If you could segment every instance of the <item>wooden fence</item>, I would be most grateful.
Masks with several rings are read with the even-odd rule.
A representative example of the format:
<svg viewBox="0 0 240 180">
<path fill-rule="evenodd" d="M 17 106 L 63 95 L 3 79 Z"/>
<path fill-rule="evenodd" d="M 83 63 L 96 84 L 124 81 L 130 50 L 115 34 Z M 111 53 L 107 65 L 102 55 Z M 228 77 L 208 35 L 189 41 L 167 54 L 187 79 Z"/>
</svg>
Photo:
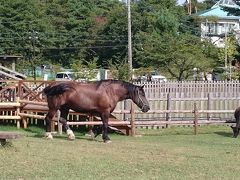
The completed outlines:
<svg viewBox="0 0 240 180">
<path fill-rule="evenodd" d="M 195 102 L 200 112 L 199 117 L 200 120 L 217 121 L 230 121 L 234 119 L 233 114 L 234 110 L 240 105 L 240 83 L 237 81 L 215 81 L 211 82 L 199 81 L 190 81 L 178 82 L 172 81 L 174 82 L 167 82 L 163 83 L 157 82 L 152 82 L 145 84 L 145 92 L 148 99 L 150 103 L 151 109 L 150 113 L 140 114 L 136 114 L 136 120 L 143 121 L 141 120 L 152 121 L 176 121 L 193 120 L 194 118 L 193 113 L 186 113 L 186 111 L 190 111 L 194 109 L 194 104 Z M 130 104 L 124 105 L 124 103 L 119 103 L 116 109 L 129 109 Z M 122 118 L 129 118 L 127 115 Z"/>
<path fill-rule="evenodd" d="M 196 106 L 198 110 L 198 117 L 199 123 L 219 123 L 233 120 L 233 112 L 240 104 L 240 83 L 237 81 L 222 81 L 212 82 L 194 81 L 178 82 L 172 81 L 174 82 L 152 82 L 144 84 L 145 88 L 146 95 L 149 101 L 151 109 L 148 113 L 142 113 L 135 107 L 134 117 L 135 117 L 137 126 L 163 126 L 171 124 L 194 124 L 194 120 L 196 117 L 194 107 Z M 18 97 L 21 101 L 21 107 L 27 108 L 29 105 L 28 101 L 32 103 L 36 102 L 39 103 L 47 101 L 42 93 L 42 91 L 51 81 L 0 81 L 0 102 L 15 102 Z M 131 107 L 130 101 L 119 102 L 113 114 L 118 118 L 126 121 L 130 121 L 132 116 L 130 111 Z M 14 117 L 17 112 L 9 111 L 5 105 L 4 109 L 0 109 L 1 120 L 7 114 Z M 28 122 L 33 123 L 37 123 L 37 121 L 34 117 Z M 70 117 L 75 122 L 77 118 Z M 136 84 L 139 85 L 144 85 L 142 84 Z"/>
</svg>

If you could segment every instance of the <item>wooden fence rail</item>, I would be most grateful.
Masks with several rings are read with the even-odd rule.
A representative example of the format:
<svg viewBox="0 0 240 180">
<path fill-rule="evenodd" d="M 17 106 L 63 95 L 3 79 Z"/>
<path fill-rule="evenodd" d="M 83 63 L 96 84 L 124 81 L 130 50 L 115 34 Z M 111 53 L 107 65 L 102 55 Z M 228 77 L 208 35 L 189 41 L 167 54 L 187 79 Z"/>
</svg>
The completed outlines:
<svg viewBox="0 0 240 180">
<path fill-rule="evenodd" d="M 198 110 L 197 103 L 194 103 L 194 109 L 192 110 L 158 110 L 146 112 L 150 114 L 152 113 L 157 114 L 176 113 L 193 114 L 194 118 L 194 120 L 177 121 L 144 121 L 143 120 L 139 121 L 135 121 L 135 116 L 136 114 L 140 114 L 143 112 L 139 111 L 135 111 L 134 106 L 134 105 L 131 106 L 131 110 L 126 110 L 122 112 L 126 113 L 131 114 L 131 120 L 129 121 L 120 121 L 122 122 L 114 121 L 109 121 L 109 125 L 126 125 L 131 127 L 131 134 L 134 135 L 135 133 L 135 127 L 138 126 L 147 126 L 168 125 L 193 125 L 194 129 L 194 134 L 197 134 L 197 128 L 199 124 L 212 124 L 227 123 L 227 121 L 201 120 L 199 120 L 199 114 L 205 113 L 232 113 L 235 111 L 231 110 L 220 111 L 218 110 L 207 110 L 209 111 L 202 110 Z M 17 126 L 19 129 L 20 125 L 20 120 L 26 129 L 27 125 L 25 117 L 26 118 L 32 118 L 36 119 L 43 120 L 45 119 L 45 115 L 28 114 L 29 113 L 20 112 L 17 110 L 20 106 L 20 104 L 19 103 L 7 103 L 9 107 L 12 104 L 12 109 L 16 108 L 15 111 L 16 111 L 16 115 L 12 116 L 6 115 L 2 115 L 1 114 L 0 119 L 5 120 L 3 119 L 13 120 L 11 119 L 17 120 Z M 100 121 L 87 121 L 83 122 L 77 121 L 73 121 L 75 122 L 68 122 L 69 125 L 100 125 L 103 123 Z M 0 103 L 0 108 L 1 106 L 3 107 L 5 103 Z M 59 122 L 59 119 L 54 118 L 56 122 Z M 75 116 L 79 114 L 75 112 Z M 34 104 L 36 104 L 36 102 L 31 102 Z M 21 101 L 25 103 L 26 103 L 26 101 Z M 29 100 L 28 103 L 32 104 L 31 103 Z M 123 113 L 118 111 L 117 113 Z M 233 122 L 228 122 L 231 123 Z"/>
</svg>

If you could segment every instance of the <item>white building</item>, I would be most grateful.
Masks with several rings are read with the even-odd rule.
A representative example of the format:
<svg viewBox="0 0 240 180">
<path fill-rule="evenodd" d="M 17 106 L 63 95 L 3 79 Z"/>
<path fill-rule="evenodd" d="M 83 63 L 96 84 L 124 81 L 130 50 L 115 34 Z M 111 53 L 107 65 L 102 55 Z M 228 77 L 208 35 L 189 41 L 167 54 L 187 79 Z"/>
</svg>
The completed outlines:
<svg viewBox="0 0 240 180">
<path fill-rule="evenodd" d="M 198 16 L 203 17 L 204 20 L 201 23 L 201 35 L 202 39 L 207 39 L 209 40 L 218 47 L 224 47 L 224 37 L 228 35 L 228 33 L 232 32 L 236 34 L 236 38 L 240 41 L 240 16 L 237 16 L 229 15 L 228 12 L 223 10 L 222 7 L 227 7 L 240 8 L 233 0 L 220 0 L 210 9 L 197 13 Z M 215 19 L 214 21 L 212 20 Z"/>
</svg>

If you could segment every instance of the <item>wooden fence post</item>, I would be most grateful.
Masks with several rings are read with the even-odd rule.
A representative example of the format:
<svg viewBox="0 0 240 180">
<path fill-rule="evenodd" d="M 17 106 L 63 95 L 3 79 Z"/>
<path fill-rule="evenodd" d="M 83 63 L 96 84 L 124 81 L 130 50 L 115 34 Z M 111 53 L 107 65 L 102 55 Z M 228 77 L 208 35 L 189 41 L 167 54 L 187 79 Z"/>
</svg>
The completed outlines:
<svg viewBox="0 0 240 180">
<path fill-rule="evenodd" d="M 207 110 L 211 110 L 211 93 L 208 93 L 207 100 Z M 209 113 L 207 113 L 207 120 L 210 121 L 211 119 L 211 114 Z"/>
<path fill-rule="evenodd" d="M 125 99 L 123 102 L 123 110 L 125 111 L 127 107 L 127 101 Z M 124 121 L 128 118 L 127 117 L 126 113 L 123 113 L 123 117 L 122 117 Z"/>
<path fill-rule="evenodd" d="M 171 106 L 171 100 L 170 93 L 168 93 L 167 96 L 167 108 L 166 106 L 167 110 L 170 110 Z M 168 122 L 171 121 L 171 116 L 170 112 L 167 112 L 166 114 L 166 118 L 167 124 L 166 122 L 166 128 L 170 127 L 170 124 L 169 126 Z"/>
<path fill-rule="evenodd" d="M 16 109 L 16 115 L 18 116 L 20 112 L 20 108 L 19 105 Z M 22 120 L 18 119 L 17 122 L 17 127 L 19 130 L 20 126 L 20 121 Z M 17 103 L 19 103 L 19 97 L 17 97 L 16 100 Z"/>
<path fill-rule="evenodd" d="M 197 108 L 197 104 L 198 103 L 194 102 L 194 134 L 197 135 L 198 131 L 197 132 L 198 128 L 197 130 L 198 126 L 198 117 L 199 113 Z"/>
<path fill-rule="evenodd" d="M 61 113 L 59 109 L 57 112 L 57 120 L 58 132 L 61 136 L 62 134 L 62 124 L 60 123 L 60 119 Z"/>
<path fill-rule="evenodd" d="M 18 95 L 17 95 L 20 99 L 24 99 L 22 97 L 22 87 L 23 81 L 21 79 L 18 83 Z"/>
<path fill-rule="evenodd" d="M 131 100 L 131 123 L 130 121 L 131 127 L 131 135 L 134 136 L 135 136 L 136 132 L 135 125 L 135 115 L 134 108 L 134 104 Z"/>
<path fill-rule="evenodd" d="M 22 117 L 23 124 L 23 128 L 26 129 L 27 127 L 27 117 Z"/>
</svg>

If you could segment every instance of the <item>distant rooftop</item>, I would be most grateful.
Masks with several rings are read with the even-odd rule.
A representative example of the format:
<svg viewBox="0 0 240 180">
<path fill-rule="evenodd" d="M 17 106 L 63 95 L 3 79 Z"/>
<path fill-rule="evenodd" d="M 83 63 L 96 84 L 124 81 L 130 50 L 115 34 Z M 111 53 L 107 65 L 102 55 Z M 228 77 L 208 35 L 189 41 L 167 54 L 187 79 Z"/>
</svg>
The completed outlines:
<svg viewBox="0 0 240 180">
<path fill-rule="evenodd" d="M 0 55 L 0 61 L 5 60 L 3 61 L 8 61 L 17 60 L 21 58 L 22 58 L 22 56 L 14 55 Z"/>
<path fill-rule="evenodd" d="M 219 1 L 209 9 L 201 12 L 196 13 L 196 15 L 205 17 L 208 16 L 214 16 L 225 19 L 240 19 L 240 16 L 229 15 L 229 13 L 228 12 L 223 10 L 222 7 L 230 7 L 240 9 L 240 5 L 239 7 L 233 0 L 221 0 Z"/>
<path fill-rule="evenodd" d="M 213 5 L 211 9 L 221 6 L 225 7 L 240 8 L 233 0 L 222 0 L 218 1 L 214 6 Z"/>
</svg>

